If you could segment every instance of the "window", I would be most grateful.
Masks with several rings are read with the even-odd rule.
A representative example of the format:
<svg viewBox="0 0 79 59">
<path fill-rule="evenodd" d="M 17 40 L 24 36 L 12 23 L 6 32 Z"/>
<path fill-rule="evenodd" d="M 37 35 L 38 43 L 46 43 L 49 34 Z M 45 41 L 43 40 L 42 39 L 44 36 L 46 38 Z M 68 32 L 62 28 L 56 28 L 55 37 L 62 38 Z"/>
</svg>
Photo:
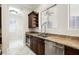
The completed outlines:
<svg viewBox="0 0 79 59">
<path fill-rule="evenodd" d="M 69 28 L 72 29 L 79 29 L 79 16 L 70 16 L 69 24 Z"/>
</svg>

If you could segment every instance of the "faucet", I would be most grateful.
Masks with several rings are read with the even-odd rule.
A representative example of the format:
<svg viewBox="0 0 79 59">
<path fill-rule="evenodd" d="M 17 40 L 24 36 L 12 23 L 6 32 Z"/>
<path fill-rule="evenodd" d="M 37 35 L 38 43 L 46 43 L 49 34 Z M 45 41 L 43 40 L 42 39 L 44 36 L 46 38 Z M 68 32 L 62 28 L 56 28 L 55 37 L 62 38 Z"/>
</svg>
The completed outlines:
<svg viewBox="0 0 79 59">
<path fill-rule="evenodd" d="M 43 23 L 41 26 L 41 33 L 42 31 L 43 26 L 44 28 L 44 33 L 46 33 L 46 23 Z"/>
<path fill-rule="evenodd" d="M 41 26 L 41 33 L 45 38 L 46 34 L 45 35 L 46 32 L 46 28 L 47 22 L 44 22 Z M 42 34 L 42 29 L 44 26 L 44 32 L 43 33 L 45 34 Z"/>
</svg>

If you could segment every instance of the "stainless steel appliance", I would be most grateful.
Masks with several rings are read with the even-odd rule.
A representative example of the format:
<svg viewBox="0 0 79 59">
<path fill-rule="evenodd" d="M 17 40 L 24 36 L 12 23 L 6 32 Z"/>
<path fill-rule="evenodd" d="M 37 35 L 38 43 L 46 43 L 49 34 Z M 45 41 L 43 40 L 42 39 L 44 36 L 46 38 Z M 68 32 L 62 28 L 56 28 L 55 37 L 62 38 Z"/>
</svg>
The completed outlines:
<svg viewBox="0 0 79 59">
<path fill-rule="evenodd" d="M 26 45 L 30 47 L 30 36 L 28 35 L 26 35 Z"/>
<path fill-rule="evenodd" d="M 45 55 L 64 55 L 64 46 L 60 44 L 53 42 L 49 41 L 45 41 Z"/>
</svg>

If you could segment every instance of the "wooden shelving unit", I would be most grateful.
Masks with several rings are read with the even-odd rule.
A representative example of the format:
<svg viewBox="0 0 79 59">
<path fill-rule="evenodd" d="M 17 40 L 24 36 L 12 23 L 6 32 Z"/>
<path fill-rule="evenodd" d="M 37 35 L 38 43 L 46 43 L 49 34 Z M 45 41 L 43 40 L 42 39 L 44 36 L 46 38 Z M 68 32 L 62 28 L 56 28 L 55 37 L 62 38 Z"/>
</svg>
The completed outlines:
<svg viewBox="0 0 79 59">
<path fill-rule="evenodd" d="M 38 27 L 38 13 L 37 13 L 34 11 L 32 11 L 28 16 L 28 21 L 29 25 L 28 23 L 29 27 L 30 28 L 34 28 Z"/>
</svg>

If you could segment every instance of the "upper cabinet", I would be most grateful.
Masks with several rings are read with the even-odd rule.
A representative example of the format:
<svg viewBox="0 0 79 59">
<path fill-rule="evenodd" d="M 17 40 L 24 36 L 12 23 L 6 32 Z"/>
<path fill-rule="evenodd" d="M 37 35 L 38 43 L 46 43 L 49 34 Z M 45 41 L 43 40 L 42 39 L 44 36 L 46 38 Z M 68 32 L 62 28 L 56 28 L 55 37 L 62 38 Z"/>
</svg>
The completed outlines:
<svg viewBox="0 0 79 59">
<path fill-rule="evenodd" d="M 34 11 L 32 11 L 28 16 L 28 21 L 29 25 L 28 23 L 29 27 L 30 28 L 34 28 L 38 27 L 38 13 Z"/>
</svg>

